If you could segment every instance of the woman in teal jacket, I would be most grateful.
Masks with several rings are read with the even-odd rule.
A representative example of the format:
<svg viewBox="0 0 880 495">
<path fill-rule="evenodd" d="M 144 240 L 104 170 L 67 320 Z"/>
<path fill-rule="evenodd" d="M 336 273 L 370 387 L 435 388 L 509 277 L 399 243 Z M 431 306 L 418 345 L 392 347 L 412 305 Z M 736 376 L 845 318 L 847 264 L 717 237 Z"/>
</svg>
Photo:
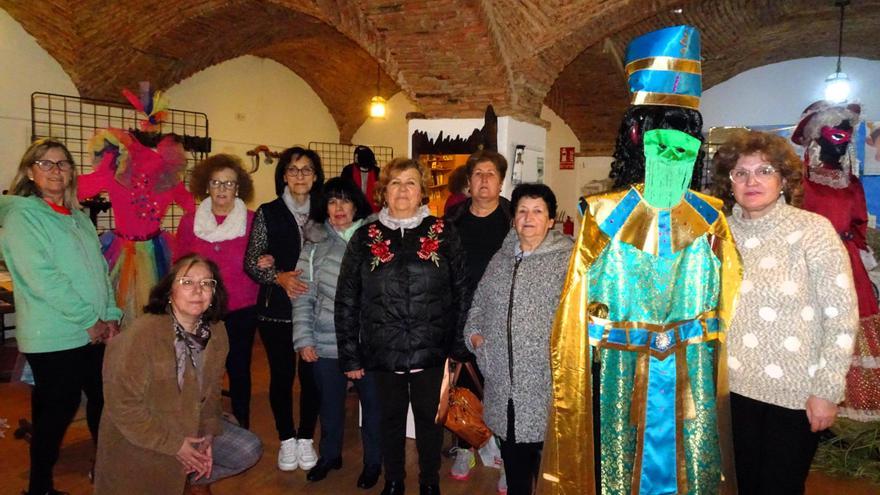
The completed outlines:
<svg viewBox="0 0 880 495">
<path fill-rule="evenodd" d="M 30 450 L 31 465 L 28 494 L 59 494 L 53 487 L 52 472 L 64 434 L 79 406 L 82 390 L 87 396 L 87 423 L 95 441 L 103 402 L 101 371 L 105 341 L 117 333 L 122 312 L 117 308 L 95 228 L 76 202 L 76 172 L 72 156 L 61 142 L 51 139 L 43 139 L 32 143 L 22 158 L 8 196 L 0 198 L 0 223 L 3 227 L 0 248 L 13 280 L 17 322 L 16 341 L 32 369 L 35 383 L 32 398 L 33 435 Z"/>
</svg>

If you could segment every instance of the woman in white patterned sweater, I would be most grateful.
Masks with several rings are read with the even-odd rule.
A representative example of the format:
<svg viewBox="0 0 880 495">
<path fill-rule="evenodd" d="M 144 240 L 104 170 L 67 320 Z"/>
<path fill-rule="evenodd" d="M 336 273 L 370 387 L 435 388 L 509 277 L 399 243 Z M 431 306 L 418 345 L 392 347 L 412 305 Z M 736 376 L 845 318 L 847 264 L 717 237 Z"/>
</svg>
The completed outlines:
<svg viewBox="0 0 880 495">
<path fill-rule="evenodd" d="M 832 225 L 823 217 L 788 205 L 786 200 L 797 199 L 801 177 L 801 163 L 787 142 L 777 135 L 749 131 L 737 136 L 720 149 L 714 158 L 716 194 L 731 203 L 735 199 L 729 223 L 743 262 L 743 277 L 738 304 L 728 334 L 728 359 L 736 468 L 740 494 L 801 494 L 818 441 L 818 432 L 833 425 L 843 393 L 858 321 L 857 306 L 847 254 Z"/>
</svg>

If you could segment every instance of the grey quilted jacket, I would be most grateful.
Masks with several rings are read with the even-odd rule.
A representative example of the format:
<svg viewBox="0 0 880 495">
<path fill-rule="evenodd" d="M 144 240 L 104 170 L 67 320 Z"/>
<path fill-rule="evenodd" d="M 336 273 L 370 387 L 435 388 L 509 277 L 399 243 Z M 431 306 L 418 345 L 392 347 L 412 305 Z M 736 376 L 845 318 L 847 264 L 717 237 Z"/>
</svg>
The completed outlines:
<svg viewBox="0 0 880 495">
<path fill-rule="evenodd" d="M 292 301 L 293 342 L 294 349 L 298 351 L 305 347 L 314 347 L 319 357 L 337 359 L 338 355 L 336 334 L 334 320 L 334 304 L 338 278 L 342 259 L 348 242 L 327 223 L 321 224 L 310 222 L 303 233 L 305 241 L 297 268 L 302 270 L 301 280 L 309 284 L 309 291 Z"/>
<path fill-rule="evenodd" d="M 516 422 L 515 427 L 516 442 L 540 442 L 544 440 L 551 389 L 549 346 L 551 328 L 562 290 L 573 241 L 561 233 L 551 230 L 537 249 L 517 264 L 515 252 L 519 242 L 515 231 L 511 229 L 499 250 L 491 260 L 476 290 L 464 331 L 465 343 L 476 356 L 478 365 L 485 378 L 484 397 L 484 421 L 495 434 L 506 440 L 507 431 L 507 405 L 509 397 L 513 399 Z M 474 350 L 470 337 L 475 334 L 483 335 L 484 345 Z"/>
</svg>

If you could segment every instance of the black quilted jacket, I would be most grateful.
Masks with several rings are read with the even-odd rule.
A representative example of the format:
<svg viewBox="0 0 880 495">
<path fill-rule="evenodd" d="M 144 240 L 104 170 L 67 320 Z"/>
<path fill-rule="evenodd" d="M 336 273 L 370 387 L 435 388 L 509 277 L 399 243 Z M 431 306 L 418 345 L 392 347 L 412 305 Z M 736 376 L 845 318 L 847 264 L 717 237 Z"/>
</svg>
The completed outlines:
<svg viewBox="0 0 880 495">
<path fill-rule="evenodd" d="M 360 369 L 390 371 L 403 371 L 441 366 L 448 356 L 464 360 L 469 354 L 463 343 L 460 330 L 467 316 L 469 298 L 465 260 L 459 237 L 450 223 L 446 221 L 439 236 L 438 263 L 418 257 L 422 244 L 420 238 L 426 238 L 430 227 L 439 220 L 429 215 L 415 229 L 391 230 L 376 220 L 360 228 L 350 240 L 342 262 L 335 300 L 335 319 L 340 365 L 344 372 Z M 375 225 L 384 240 L 390 240 L 391 260 L 374 265 L 369 234 L 371 224 Z"/>
</svg>

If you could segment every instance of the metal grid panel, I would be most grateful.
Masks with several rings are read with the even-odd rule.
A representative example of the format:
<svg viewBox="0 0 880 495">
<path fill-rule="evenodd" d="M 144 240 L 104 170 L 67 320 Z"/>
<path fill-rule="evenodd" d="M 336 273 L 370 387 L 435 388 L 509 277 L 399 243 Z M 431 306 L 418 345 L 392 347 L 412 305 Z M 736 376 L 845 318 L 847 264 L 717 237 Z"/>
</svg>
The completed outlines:
<svg viewBox="0 0 880 495">
<path fill-rule="evenodd" d="M 359 144 L 349 144 L 322 142 L 310 142 L 308 147 L 318 153 L 321 159 L 323 169 L 326 178 L 330 178 L 339 176 L 346 165 L 353 162 L 354 154 L 354 150 Z M 378 164 L 380 167 L 391 161 L 394 157 L 393 147 L 385 146 L 369 146 L 374 153 Z"/>
<path fill-rule="evenodd" d="M 76 161 L 78 174 L 92 172 L 93 157 L 88 154 L 88 142 L 99 129 L 112 128 L 135 130 L 141 119 L 138 112 L 126 102 L 117 102 L 38 92 L 31 94 L 32 141 L 49 136 L 63 141 Z M 190 136 L 205 138 L 209 136 L 207 115 L 203 113 L 173 109 L 168 109 L 166 120 L 161 127 L 161 134 L 173 133 L 183 137 Z M 162 220 L 163 228 L 174 232 L 183 211 L 173 203 Z M 114 224 L 111 210 L 98 213 L 96 228 L 100 232 L 113 229 Z M 188 183 L 192 167 L 208 155 L 204 152 L 189 152 L 187 156 L 187 164 L 184 180 Z"/>
</svg>

